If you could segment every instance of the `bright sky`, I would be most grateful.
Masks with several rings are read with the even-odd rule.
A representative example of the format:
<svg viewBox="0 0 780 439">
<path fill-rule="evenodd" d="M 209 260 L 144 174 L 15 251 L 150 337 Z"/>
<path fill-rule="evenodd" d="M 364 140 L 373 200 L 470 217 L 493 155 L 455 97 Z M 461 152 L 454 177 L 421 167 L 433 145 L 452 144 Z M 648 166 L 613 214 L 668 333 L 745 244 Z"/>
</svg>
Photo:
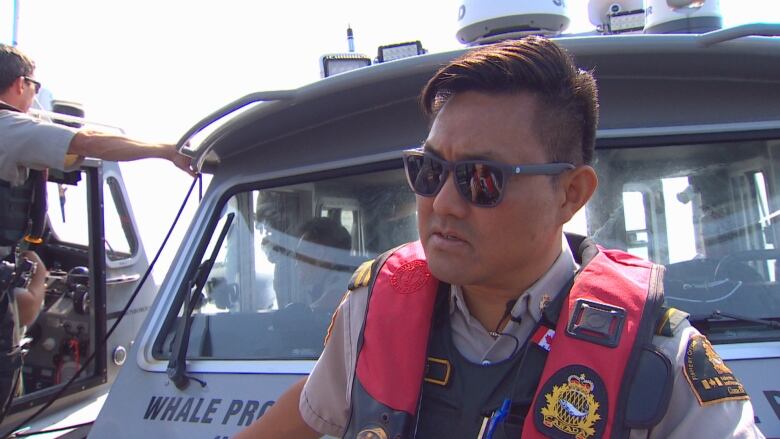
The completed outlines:
<svg viewBox="0 0 780 439">
<path fill-rule="evenodd" d="M 84 103 L 88 118 L 124 128 L 128 135 L 151 141 L 175 142 L 196 121 L 227 102 L 254 91 L 293 88 L 319 79 L 319 55 L 346 51 L 346 24 L 353 27 L 357 51 L 375 57 L 377 46 L 419 39 L 431 53 L 461 47 L 455 38 L 458 0 L 397 0 L 381 2 L 351 0 L 292 2 L 224 0 L 219 2 L 196 0 L 20 0 L 19 47 L 37 61 L 36 77 L 58 98 Z M 190 179 L 164 162 L 148 161 L 121 165 L 147 253 L 155 252 L 188 187 Z M 776 0 L 720 0 L 726 26 L 756 21 L 780 21 L 780 3 Z M 568 0 L 572 21 L 569 32 L 590 31 L 586 0 Z M 0 42 L 11 43 L 13 0 L 0 0 Z M 157 281 L 161 282 L 164 266 L 155 272 Z"/>
</svg>

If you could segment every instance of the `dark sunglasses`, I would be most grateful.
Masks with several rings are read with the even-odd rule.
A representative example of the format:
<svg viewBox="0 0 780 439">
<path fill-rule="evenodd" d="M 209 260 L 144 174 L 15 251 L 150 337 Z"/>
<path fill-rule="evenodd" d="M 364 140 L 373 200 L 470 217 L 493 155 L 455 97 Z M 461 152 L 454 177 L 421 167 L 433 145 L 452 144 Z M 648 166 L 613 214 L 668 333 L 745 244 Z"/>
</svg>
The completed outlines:
<svg viewBox="0 0 780 439">
<path fill-rule="evenodd" d="M 23 76 L 23 79 L 33 85 L 35 89 L 35 93 L 38 94 L 42 88 L 42 84 L 38 81 L 27 76 Z"/>
<path fill-rule="evenodd" d="M 441 159 L 429 153 L 422 148 L 403 151 L 403 159 L 409 185 L 416 194 L 425 197 L 434 197 L 444 185 L 450 172 L 453 173 L 455 186 L 460 194 L 471 204 L 481 207 L 494 207 L 499 204 L 502 199 L 507 176 L 518 175 L 557 175 L 576 167 L 570 163 L 525 164 L 510 165 L 487 160 L 463 160 L 452 162 Z"/>
</svg>

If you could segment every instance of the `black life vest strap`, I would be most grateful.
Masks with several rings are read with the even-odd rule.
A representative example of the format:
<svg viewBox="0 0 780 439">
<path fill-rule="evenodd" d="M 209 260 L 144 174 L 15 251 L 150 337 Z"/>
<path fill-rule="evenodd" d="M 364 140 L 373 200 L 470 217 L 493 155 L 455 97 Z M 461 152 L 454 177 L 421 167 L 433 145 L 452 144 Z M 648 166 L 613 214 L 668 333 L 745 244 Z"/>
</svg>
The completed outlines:
<svg viewBox="0 0 780 439">
<path fill-rule="evenodd" d="M 30 244 L 40 244 L 45 227 L 47 206 L 46 202 L 47 196 L 46 191 L 47 171 L 41 171 L 31 170 L 27 179 L 21 186 L 13 187 L 8 181 L 0 180 L 0 246 L 12 246 L 18 244 L 23 238 Z M 4 110 L 22 113 L 20 109 L 0 100 L 0 110 Z"/>
<path fill-rule="evenodd" d="M 422 403 L 417 415 L 416 438 L 443 437 L 479 437 L 480 428 L 484 428 L 490 417 L 500 408 L 507 398 L 511 401 L 507 415 L 500 422 L 498 437 L 520 438 L 524 421 L 532 404 L 538 381 L 543 373 L 547 350 L 535 343 L 532 336 L 515 346 L 514 352 L 504 360 L 489 364 L 476 364 L 462 355 L 455 346 L 450 329 L 450 295 L 446 294 L 446 300 L 436 302 L 425 376 L 421 394 Z M 541 321 L 534 325 L 531 335 L 550 328 Z M 444 401 L 458 401 L 457 417 L 452 419 L 453 407 Z"/>
<path fill-rule="evenodd" d="M 667 410 L 670 400 L 674 378 L 671 360 L 652 344 L 652 339 L 655 334 L 659 314 L 664 313 L 663 302 L 663 267 L 655 264 L 651 270 L 649 289 L 636 341 L 624 374 L 616 412 L 616 418 L 622 420 L 622 430 L 617 422 L 613 428 L 613 436 L 619 438 L 628 438 L 631 429 L 648 429 L 660 422 Z"/>
<path fill-rule="evenodd" d="M 29 245 L 37 245 L 42 243 L 45 229 L 47 214 L 47 190 L 48 170 L 30 170 L 29 179 L 33 179 L 33 189 L 32 193 L 33 197 L 29 212 L 30 218 L 29 228 L 24 238 L 25 242 Z"/>
<path fill-rule="evenodd" d="M 13 186 L 8 182 L 0 180 L 0 246 L 15 246 L 21 242 L 29 227 L 32 201 L 34 197 L 35 180 L 29 177 L 21 186 Z"/>
</svg>

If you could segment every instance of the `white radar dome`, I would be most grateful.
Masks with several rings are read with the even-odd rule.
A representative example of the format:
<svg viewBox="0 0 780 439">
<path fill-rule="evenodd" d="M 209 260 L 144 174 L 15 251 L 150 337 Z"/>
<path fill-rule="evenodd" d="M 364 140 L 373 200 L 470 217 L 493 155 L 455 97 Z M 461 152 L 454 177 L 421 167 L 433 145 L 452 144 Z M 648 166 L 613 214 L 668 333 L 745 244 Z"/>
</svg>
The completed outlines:
<svg viewBox="0 0 780 439">
<path fill-rule="evenodd" d="M 646 16 L 645 33 L 703 33 L 722 28 L 722 17 L 719 0 L 646 0 Z"/>
<path fill-rule="evenodd" d="M 462 0 L 458 13 L 458 30 L 455 37 L 463 44 L 478 44 L 527 35 L 558 35 L 568 27 L 570 20 L 567 14 L 566 0 Z"/>
</svg>

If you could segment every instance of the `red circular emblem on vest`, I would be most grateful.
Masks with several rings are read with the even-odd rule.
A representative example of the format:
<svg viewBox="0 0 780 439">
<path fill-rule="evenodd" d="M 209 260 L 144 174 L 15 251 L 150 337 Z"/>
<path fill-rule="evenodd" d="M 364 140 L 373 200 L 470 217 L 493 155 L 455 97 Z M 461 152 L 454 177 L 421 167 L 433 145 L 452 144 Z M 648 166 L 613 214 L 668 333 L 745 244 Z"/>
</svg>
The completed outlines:
<svg viewBox="0 0 780 439">
<path fill-rule="evenodd" d="M 431 274 L 428 270 L 425 262 L 421 260 L 416 260 L 407 263 L 398 268 L 392 276 L 390 282 L 396 292 L 403 294 L 410 294 L 415 292 L 422 288 L 431 276 Z"/>
</svg>

